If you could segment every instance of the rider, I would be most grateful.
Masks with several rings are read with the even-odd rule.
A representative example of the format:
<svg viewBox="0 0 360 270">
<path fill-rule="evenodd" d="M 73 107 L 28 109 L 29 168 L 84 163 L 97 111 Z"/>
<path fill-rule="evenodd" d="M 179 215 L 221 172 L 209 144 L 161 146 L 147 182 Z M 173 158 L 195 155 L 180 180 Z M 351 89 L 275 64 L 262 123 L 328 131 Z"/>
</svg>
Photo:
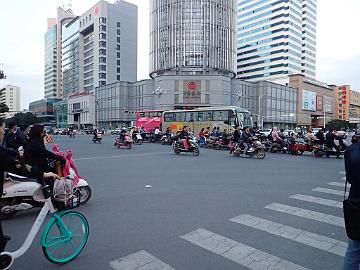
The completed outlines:
<svg viewBox="0 0 360 270">
<path fill-rule="evenodd" d="M 227 146 L 229 141 L 228 136 L 229 138 L 229 132 L 228 134 L 227 129 L 224 129 L 223 134 L 222 132 L 222 137 L 224 145 Z"/>
<path fill-rule="evenodd" d="M 5 171 L 29 177 L 32 177 L 40 181 L 44 178 L 60 178 L 56 174 L 52 173 L 45 173 L 36 168 L 18 161 L 11 156 L 9 156 L 5 150 L 1 147 L 1 143 L 3 142 L 4 137 L 4 133 L 5 123 L 4 119 L 0 118 L 0 197 L 0 199 L 3 193 L 4 171 Z M 6 244 L 10 239 L 8 236 L 3 235 L 1 220 L 0 221 L 0 253 L 4 251 Z"/>
<path fill-rule="evenodd" d="M 185 149 L 189 149 L 190 148 L 189 135 L 189 130 L 188 126 L 184 126 L 182 130 L 181 131 L 178 136 L 179 138 L 180 139 L 181 139 Z"/>
<path fill-rule="evenodd" d="M 311 127 L 309 127 L 305 136 L 308 141 L 308 145 L 309 144 L 313 143 L 311 142 L 318 139 L 317 138 L 313 133 L 313 131 Z"/>
<path fill-rule="evenodd" d="M 334 148 L 336 149 L 336 152 L 337 158 L 340 158 L 340 150 L 339 146 L 336 145 L 334 141 L 335 141 L 336 137 L 335 132 L 336 134 L 336 129 L 331 129 L 326 135 L 326 146 L 331 149 Z"/>
<path fill-rule="evenodd" d="M 17 151 L 18 147 L 16 141 L 17 125 L 13 122 L 12 121 L 9 125 L 9 129 L 5 135 L 4 142 L 4 146 L 9 149 L 13 149 L 13 150 Z"/>
<path fill-rule="evenodd" d="M 64 164 L 66 162 L 64 158 L 51 152 L 52 151 L 47 150 L 44 144 L 44 137 L 45 135 L 44 126 L 40 124 L 36 124 L 30 130 L 28 143 L 25 149 L 24 158 L 25 162 L 29 164 L 38 168 L 43 171 L 49 171 L 53 170 L 49 166 L 48 161 L 51 160 L 59 161 Z"/>
<path fill-rule="evenodd" d="M 127 132 L 125 125 L 123 125 L 121 130 L 120 133 L 120 138 L 119 136 L 120 142 L 124 142 L 125 140 L 125 135 Z"/>
<path fill-rule="evenodd" d="M 237 128 L 235 129 L 233 134 L 234 142 L 237 143 L 241 140 L 241 130 L 239 125 L 235 127 Z"/>
<path fill-rule="evenodd" d="M 280 137 L 280 135 L 277 130 L 277 127 L 273 127 L 271 135 L 272 136 L 272 140 L 275 144 L 276 143 L 280 144 L 283 149 L 286 148 L 286 144 L 284 140 Z"/>
<path fill-rule="evenodd" d="M 249 149 L 253 151 L 252 147 L 251 149 L 250 146 L 250 139 L 252 136 L 250 132 L 250 128 L 248 127 L 247 126 L 244 130 L 244 132 L 242 134 L 242 139 L 244 148 L 244 152 L 242 156 L 245 157 L 247 152 L 248 152 Z"/>
<path fill-rule="evenodd" d="M 324 144 L 325 142 L 325 134 L 324 136 L 325 129 L 323 128 L 319 130 L 315 136 L 316 136 L 316 137 L 320 142 L 320 143 Z"/>
</svg>

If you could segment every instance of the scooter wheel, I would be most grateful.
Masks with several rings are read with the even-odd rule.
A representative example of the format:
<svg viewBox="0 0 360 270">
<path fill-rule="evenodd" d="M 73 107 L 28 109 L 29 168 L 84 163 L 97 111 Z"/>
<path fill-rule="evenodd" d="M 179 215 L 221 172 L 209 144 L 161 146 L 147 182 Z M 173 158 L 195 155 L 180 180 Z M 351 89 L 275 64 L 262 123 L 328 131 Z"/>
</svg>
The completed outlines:
<svg viewBox="0 0 360 270">
<path fill-rule="evenodd" d="M 298 155 L 302 155 L 303 153 L 303 151 L 301 150 L 297 150 L 296 153 Z"/>
<path fill-rule="evenodd" d="M 132 144 L 128 144 L 127 147 L 127 149 L 131 149 L 132 148 Z"/>
<path fill-rule="evenodd" d="M 265 157 L 265 151 L 261 149 L 257 151 L 256 156 L 258 159 L 264 159 Z"/>
<path fill-rule="evenodd" d="M 199 156 L 199 154 L 200 152 L 198 148 L 194 148 L 193 151 L 193 155 L 195 156 Z"/>
<path fill-rule="evenodd" d="M 90 199 L 92 195 L 92 191 L 90 187 L 91 186 L 84 186 L 82 187 L 78 187 L 78 189 L 80 193 L 80 204 L 85 204 Z"/>
</svg>

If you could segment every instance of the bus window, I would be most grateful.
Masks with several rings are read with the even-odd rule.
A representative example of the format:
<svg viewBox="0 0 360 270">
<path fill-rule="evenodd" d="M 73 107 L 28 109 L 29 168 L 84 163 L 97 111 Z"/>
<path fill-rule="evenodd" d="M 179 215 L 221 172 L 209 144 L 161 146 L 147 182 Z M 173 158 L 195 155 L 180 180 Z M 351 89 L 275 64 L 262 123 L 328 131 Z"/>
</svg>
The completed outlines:
<svg viewBox="0 0 360 270">
<path fill-rule="evenodd" d="M 165 113 L 164 116 L 164 121 L 166 122 L 170 122 L 174 121 L 174 118 L 175 114 L 173 113 Z"/>
<path fill-rule="evenodd" d="M 205 121 L 204 113 L 202 112 L 198 112 L 197 119 L 197 121 L 202 122 L 200 121 Z"/>
<path fill-rule="evenodd" d="M 176 120 L 175 118 L 176 122 L 184 122 L 185 120 L 185 112 L 177 112 L 176 114 L 175 112 Z"/>
<path fill-rule="evenodd" d="M 233 112 L 235 111 L 229 111 L 229 119 L 228 117 L 229 125 L 234 128 L 239 124 L 237 123 L 239 123 L 235 113 Z"/>
<path fill-rule="evenodd" d="M 140 117 L 145 117 L 145 112 L 140 112 Z"/>
<path fill-rule="evenodd" d="M 211 111 L 206 111 L 208 112 L 204 112 L 205 116 L 205 119 L 203 120 L 208 121 L 213 121 L 213 112 Z"/>
<path fill-rule="evenodd" d="M 213 121 L 227 121 L 228 119 L 228 111 L 214 111 L 213 114 Z"/>
<path fill-rule="evenodd" d="M 186 112 L 185 121 L 187 122 L 191 122 L 195 121 L 196 118 L 194 118 L 194 112 Z"/>
</svg>

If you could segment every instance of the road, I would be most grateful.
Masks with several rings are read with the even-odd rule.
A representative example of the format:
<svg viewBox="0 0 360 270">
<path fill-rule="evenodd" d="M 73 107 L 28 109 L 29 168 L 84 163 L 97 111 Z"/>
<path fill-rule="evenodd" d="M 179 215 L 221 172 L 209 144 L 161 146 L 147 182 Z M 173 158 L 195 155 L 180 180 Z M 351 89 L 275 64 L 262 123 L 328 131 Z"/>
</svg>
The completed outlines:
<svg viewBox="0 0 360 270">
<path fill-rule="evenodd" d="M 170 147 L 157 144 L 135 145 L 132 150 L 113 148 L 114 137 L 105 137 L 101 145 L 91 143 L 89 136 L 79 136 L 74 139 L 59 135 L 55 140 L 62 148 L 71 147 L 81 175 L 88 180 L 93 190 L 93 198 L 78 210 L 85 214 L 90 224 L 90 239 L 82 254 L 74 262 L 62 267 L 49 263 L 41 253 L 38 234 L 37 241 L 26 254 L 15 262 L 13 269 L 127 269 L 227 270 L 244 269 L 264 269 L 272 265 L 277 269 L 310 269 L 323 270 L 340 269 L 347 239 L 344 231 L 341 206 L 343 187 L 343 161 L 332 158 L 315 158 L 309 155 L 295 156 L 284 154 L 268 154 L 264 160 L 231 157 L 226 151 L 202 149 L 199 157 L 185 154 L 175 155 Z M 5 231 L 13 238 L 8 246 L 11 251 L 20 245 L 36 217 L 38 210 L 32 210 L 18 215 L 4 223 Z"/>
</svg>

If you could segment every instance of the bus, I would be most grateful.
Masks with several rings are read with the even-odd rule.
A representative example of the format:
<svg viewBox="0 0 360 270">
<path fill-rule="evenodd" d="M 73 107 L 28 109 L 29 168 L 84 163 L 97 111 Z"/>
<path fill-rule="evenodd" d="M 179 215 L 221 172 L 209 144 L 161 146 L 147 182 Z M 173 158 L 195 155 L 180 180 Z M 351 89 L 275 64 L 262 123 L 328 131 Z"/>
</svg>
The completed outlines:
<svg viewBox="0 0 360 270">
<path fill-rule="evenodd" d="M 161 130 L 162 120 L 162 115 L 164 111 L 162 110 L 149 110 L 147 111 L 140 111 L 136 112 L 136 127 L 139 128 L 143 127 L 147 133 L 152 130 L 154 130 L 158 126 Z"/>
<path fill-rule="evenodd" d="M 185 125 L 190 127 L 192 132 L 196 135 L 199 133 L 202 128 L 210 127 L 211 129 L 215 127 L 219 127 L 222 131 L 225 129 L 232 132 L 238 124 L 242 128 L 247 127 L 245 126 L 253 127 L 253 121 L 251 113 L 247 110 L 239 107 L 233 106 L 226 106 L 224 107 L 207 107 L 190 110 L 177 110 L 167 111 L 163 113 L 163 118 L 162 129 L 163 131 L 169 128 L 175 132 L 181 129 Z"/>
</svg>

